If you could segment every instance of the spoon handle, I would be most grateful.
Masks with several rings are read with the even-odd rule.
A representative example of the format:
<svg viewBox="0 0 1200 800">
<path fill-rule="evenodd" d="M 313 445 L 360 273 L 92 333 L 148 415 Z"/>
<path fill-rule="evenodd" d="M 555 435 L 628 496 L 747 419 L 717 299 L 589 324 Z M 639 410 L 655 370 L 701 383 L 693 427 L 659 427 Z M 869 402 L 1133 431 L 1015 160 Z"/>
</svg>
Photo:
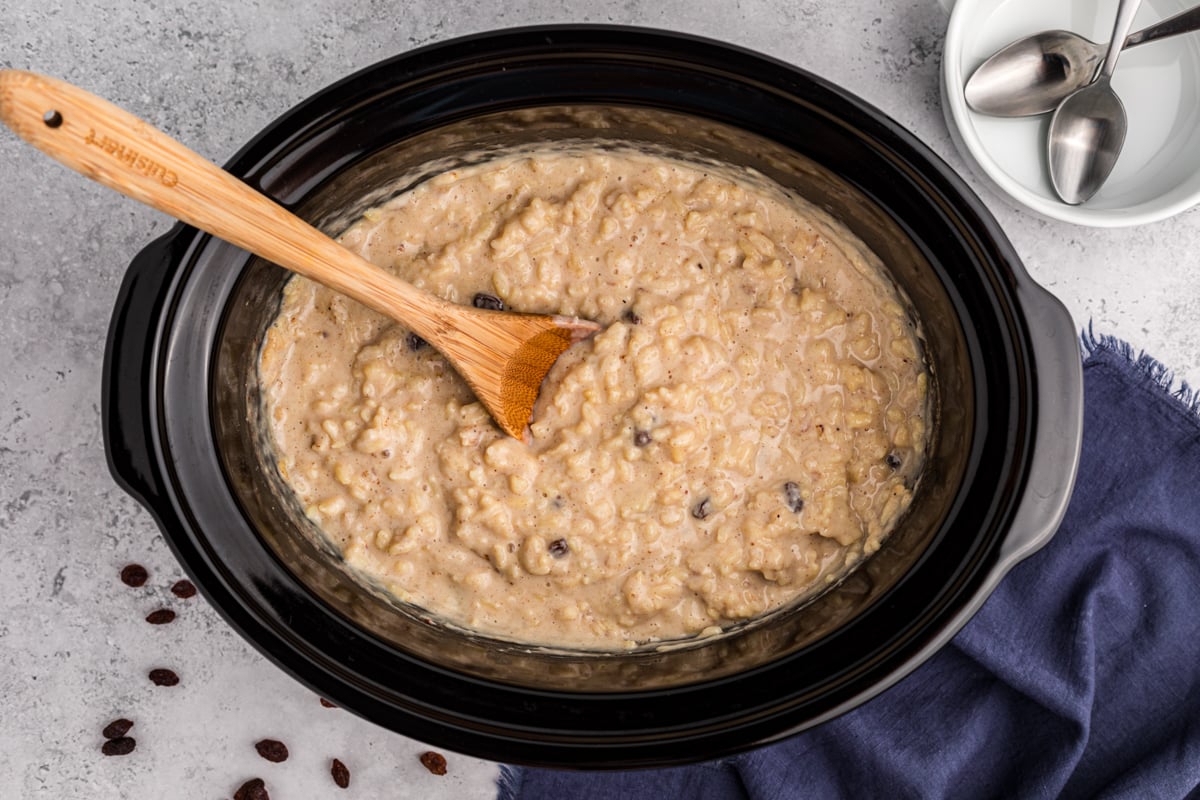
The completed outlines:
<svg viewBox="0 0 1200 800">
<path fill-rule="evenodd" d="M 329 286 L 391 317 L 403 314 L 405 323 L 425 339 L 436 335 L 429 314 L 446 303 L 406 283 L 352 253 L 251 187 L 145 122 L 110 103 L 66 82 L 24 71 L 0 69 L 0 120 L 31 144 L 72 169 L 123 194 L 291 270 Z"/>
<path fill-rule="evenodd" d="M 1111 79 L 1112 75 L 1115 70 L 1119 56 L 1124 46 L 1140 4 L 1142 0 L 1120 0 L 1117 11 L 1117 15 L 1109 45 L 1100 73 L 1104 79 Z"/>
<path fill-rule="evenodd" d="M 1160 39 L 1200 30 L 1200 6 L 1196 6 L 1145 28 L 1128 36 L 1125 41 L 1125 49 Z"/>
</svg>

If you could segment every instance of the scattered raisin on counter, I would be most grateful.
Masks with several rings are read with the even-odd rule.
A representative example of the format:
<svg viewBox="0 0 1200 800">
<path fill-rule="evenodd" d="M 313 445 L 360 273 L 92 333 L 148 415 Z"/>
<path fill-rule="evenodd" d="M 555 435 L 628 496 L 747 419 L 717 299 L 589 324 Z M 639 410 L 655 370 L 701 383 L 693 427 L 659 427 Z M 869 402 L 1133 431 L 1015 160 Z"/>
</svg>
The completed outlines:
<svg viewBox="0 0 1200 800">
<path fill-rule="evenodd" d="M 323 697 L 319 698 L 320 703 L 323 707 L 330 708 L 337 708 L 337 706 Z"/>
<path fill-rule="evenodd" d="M 234 794 L 234 800 L 270 800 L 264 781 L 260 778 L 254 778 L 245 782 L 238 788 Z"/>
<path fill-rule="evenodd" d="M 712 506 L 710 498 L 705 498 L 692 507 L 691 515 L 698 520 L 702 520 L 709 516 L 712 512 Z"/>
<path fill-rule="evenodd" d="M 798 484 L 790 481 L 784 484 L 783 488 L 786 504 L 791 511 L 798 513 L 804 508 L 804 501 Z"/>
<path fill-rule="evenodd" d="M 172 610 L 163 608 L 151 612 L 146 618 L 147 622 L 154 625 L 160 625 L 172 622 L 176 617 L 176 613 Z"/>
<path fill-rule="evenodd" d="M 287 747 L 281 741 L 270 739 L 264 739 L 254 744 L 255 748 L 260 756 L 265 759 L 274 763 L 279 763 L 287 760 L 289 753 Z"/>
<path fill-rule="evenodd" d="M 177 597 L 184 599 L 191 598 L 197 594 L 197 588 L 188 580 L 182 579 L 171 585 L 171 592 Z"/>
<path fill-rule="evenodd" d="M 173 670 L 162 668 L 156 668 L 149 671 L 149 678 L 155 685 L 162 686 L 174 686 L 178 684 L 180 680 L 178 675 Z"/>
<path fill-rule="evenodd" d="M 135 749 L 136 745 L 136 741 L 132 738 L 123 736 L 106 740 L 102 747 L 102 753 L 107 756 L 120 756 L 127 755 Z"/>
<path fill-rule="evenodd" d="M 102 733 L 105 739 L 118 739 L 124 737 L 134 724 L 130 719 L 120 718 L 111 722 L 103 729 Z"/>
<path fill-rule="evenodd" d="M 120 577 L 122 582 L 131 587 L 140 587 L 144 585 L 148 578 L 148 573 L 145 567 L 139 564 L 132 563 L 127 565 L 121 570 Z"/>
<path fill-rule="evenodd" d="M 570 549 L 568 544 L 564 538 L 560 538 L 551 542 L 547 548 L 550 555 L 556 558 L 561 558 L 568 554 Z"/>
<path fill-rule="evenodd" d="M 344 789 L 349 787 L 350 779 L 350 772 L 343 762 L 336 758 L 331 761 L 331 775 L 333 780 L 337 786 Z"/>
<path fill-rule="evenodd" d="M 420 757 L 420 761 L 433 775 L 445 775 L 447 771 L 447 763 L 445 757 L 436 752 L 429 751 L 424 753 Z"/>
<path fill-rule="evenodd" d="M 496 296 L 481 292 L 474 295 L 472 303 L 476 308 L 500 311 L 504 310 L 505 306 L 502 300 Z"/>
</svg>

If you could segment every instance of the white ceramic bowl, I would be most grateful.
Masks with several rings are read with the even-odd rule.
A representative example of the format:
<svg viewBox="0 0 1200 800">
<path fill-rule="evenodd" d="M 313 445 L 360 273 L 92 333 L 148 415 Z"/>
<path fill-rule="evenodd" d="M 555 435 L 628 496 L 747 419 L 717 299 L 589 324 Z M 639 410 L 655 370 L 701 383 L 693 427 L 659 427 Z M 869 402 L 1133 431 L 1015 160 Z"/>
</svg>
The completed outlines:
<svg viewBox="0 0 1200 800">
<path fill-rule="evenodd" d="M 1020 118 L 999 118 L 976 113 L 967 106 L 963 91 L 966 80 L 986 58 L 1009 43 L 1030 34 L 1053 29 L 1070 30 L 1099 43 L 1109 41 L 1118 0 L 957 0 L 953 5 L 944 48 L 942 71 L 943 105 L 953 140 L 965 158 L 987 182 L 1020 205 L 1047 217 L 1087 226 L 1116 227 L 1150 223 L 1176 214 L 1200 202 L 1200 31 L 1149 43 L 1122 53 L 1112 84 L 1128 111 L 1129 128 L 1124 148 L 1109 180 L 1091 200 L 1077 207 L 1062 203 L 1054 192 L 1048 176 L 1046 136 L 1050 114 Z M 1182 11 L 1191 4 L 1188 0 L 1144 0 L 1135 20 L 1134 31 Z"/>
</svg>

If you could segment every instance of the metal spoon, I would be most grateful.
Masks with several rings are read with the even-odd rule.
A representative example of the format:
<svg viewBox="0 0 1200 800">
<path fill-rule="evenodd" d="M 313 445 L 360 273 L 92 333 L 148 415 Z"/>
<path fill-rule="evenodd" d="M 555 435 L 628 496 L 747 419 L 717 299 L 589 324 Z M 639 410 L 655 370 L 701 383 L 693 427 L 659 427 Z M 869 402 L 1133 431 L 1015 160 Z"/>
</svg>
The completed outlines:
<svg viewBox="0 0 1200 800">
<path fill-rule="evenodd" d="M 1074 92 L 1059 105 L 1051 119 L 1048 136 L 1049 171 L 1054 188 L 1064 202 L 1075 206 L 1091 198 L 1108 177 L 1115 164 L 1126 135 L 1127 119 L 1123 105 L 1111 86 L 1111 78 L 1124 42 L 1142 0 L 1121 0 L 1109 48 L 1099 75 L 1094 82 Z"/>
<path fill-rule="evenodd" d="M 1035 115 L 1052 111 L 1070 94 L 1088 84 L 1093 78 L 1107 47 L 1068 31 L 1054 30 L 1032 35 L 1013 42 L 993 55 L 977 68 L 965 85 L 965 99 L 971 108 L 980 113 L 1006 117 Z M 1200 5 L 1179 13 L 1130 35 L 1124 41 L 1124 50 L 1159 39 L 1200 30 Z"/>
</svg>

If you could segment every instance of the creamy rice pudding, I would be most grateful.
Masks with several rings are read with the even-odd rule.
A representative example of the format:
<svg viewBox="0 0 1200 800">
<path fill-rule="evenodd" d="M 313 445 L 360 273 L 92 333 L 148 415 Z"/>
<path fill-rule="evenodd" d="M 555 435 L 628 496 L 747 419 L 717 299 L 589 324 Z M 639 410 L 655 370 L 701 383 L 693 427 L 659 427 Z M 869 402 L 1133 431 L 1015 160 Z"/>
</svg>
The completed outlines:
<svg viewBox="0 0 1200 800">
<path fill-rule="evenodd" d="M 369 211 L 341 237 L 342 244 L 417 285 L 453 301 L 589 318 L 607 327 L 563 354 L 543 385 L 527 445 L 501 433 L 461 379 L 430 346 L 382 316 L 300 276 L 291 279 L 261 354 L 260 373 L 279 469 L 307 515 L 358 570 L 399 597 L 449 622 L 501 638 L 558 646 L 611 649 L 717 631 L 821 591 L 878 548 L 909 505 L 923 462 L 930 430 L 929 381 L 917 324 L 873 253 L 821 210 L 755 178 L 636 151 L 556 150 L 509 157 L 445 173 Z"/>
</svg>

